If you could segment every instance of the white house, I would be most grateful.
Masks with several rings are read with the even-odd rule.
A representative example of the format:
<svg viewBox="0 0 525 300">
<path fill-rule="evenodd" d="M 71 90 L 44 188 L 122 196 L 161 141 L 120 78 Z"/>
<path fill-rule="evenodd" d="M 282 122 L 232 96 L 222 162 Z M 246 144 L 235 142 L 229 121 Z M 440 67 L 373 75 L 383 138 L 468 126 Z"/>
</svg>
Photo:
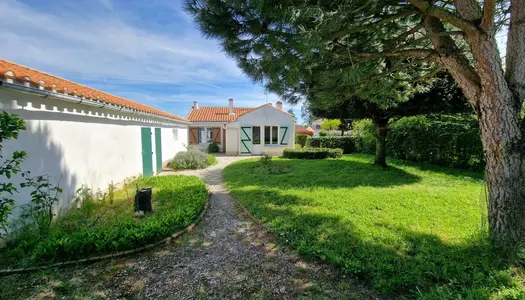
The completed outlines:
<svg viewBox="0 0 525 300">
<path fill-rule="evenodd" d="M 81 185 L 85 185 L 94 190 L 107 188 L 111 182 L 118 183 L 128 177 L 142 174 L 147 177 L 159 172 L 163 164 L 187 147 L 189 121 L 184 118 L 144 105 L 78 84 L 52 75 L 0 59 L 0 111 L 17 114 L 25 121 L 27 129 L 21 133 L 18 139 L 4 142 L 2 153 L 6 159 L 14 150 L 25 150 L 29 156 L 22 165 L 22 170 L 30 170 L 32 175 L 48 174 L 60 181 L 60 185 L 63 190 L 61 202 L 61 206 L 67 205 Z M 28 202 L 29 198 L 23 189 L 15 197 L 18 205 Z"/>
<path fill-rule="evenodd" d="M 209 143 L 216 142 L 219 146 L 220 152 L 224 152 L 228 155 L 247 155 L 256 154 L 281 155 L 284 149 L 294 147 L 295 117 L 291 114 L 282 110 L 282 102 L 277 102 L 275 106 L 266 104 L 253 108 L 234 107 L 233 99 L 229 99 L 228 106 L 220 107 L 200 106 L 196 100 L 187 117 L 191 122 L 189 136 L 189 145 L 195 145 L 202 149 L 206 149 Z"/>
</svg>

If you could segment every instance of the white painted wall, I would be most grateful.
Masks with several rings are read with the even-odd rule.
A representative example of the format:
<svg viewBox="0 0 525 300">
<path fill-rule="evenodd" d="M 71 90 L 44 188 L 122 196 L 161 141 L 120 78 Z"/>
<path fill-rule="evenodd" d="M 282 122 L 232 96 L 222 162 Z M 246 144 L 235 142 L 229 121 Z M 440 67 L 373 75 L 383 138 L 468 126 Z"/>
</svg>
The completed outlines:
<svg viewBox="0 0 525 300">
<path fill-rule="evenodd" d="M 161 127 L 162 151 L 162 159 L 164 167 L 172 159 L 178 152 L 185 151 L 188 144 L 188 130 L 187 126 L 179 125 L 173 125 L 168 127 Z"/>
<path fill-rule="evenodd" d="M 18 115 L 25 120 L 27 129 L 21 133 L 18 139 L 5 142 L 2 154 L 8 158 L 14 150 L 25 150 L 29 155 L 22 165 L 22 169 L 31 171 L 31 175 L 48 174 L 61 180 L 60 184 L 63 190 L 59 206 L 66 208 L 74 197 L 76 189 L 83 184 L 95 190 L 106 189 L 111 182 L 118 183 L 128 177 L 142 174 L 141 127 L 161 127 L 163 159 L 168 160 L 179 151 L 183 151 L 188 137 L 187 127 L 183 124 L 171 124 L 166 121 L 161 125 L 158 119 L 121 113 L 73 103 L 69 103 L 50 98 L 46 98 L 5 89 L 0 89 L 0 109 Z M 16 205 L 21 205 L 29 201 L 28 192 L 22 189 L 15 195 Z M 177 129 L 178 139 L 173 138 L 173 128 Z M 155 148 L 154 134 L 152 136 L 153 153 Z M 21 178 L 14 177 L 14 182 L 20 182 Z M 155 157 L 153 157 L 153 163 L 155 171 Z"/>
<path fill-rule="evenodd" d="M 270 155 L 282 155 L 284 149 L 294 147 L 295 125 L 295 118 L 291 115 L 270 105 L 266 105 L 239 117 L 235 123 L 239 129 L 241 125 L 258 126 L 262 127 L 261 144 L 254 148 L 260 152 Z M 288 126 L 287 143 L 289 145 L 264 145 L 264 130 L 263 126 L 272 125 L 280 126 L 284 125 Z M 239 138 L 234 141 L 227 138 L 227 149 L 236 142 L 238 148 Z"/>
</svg>

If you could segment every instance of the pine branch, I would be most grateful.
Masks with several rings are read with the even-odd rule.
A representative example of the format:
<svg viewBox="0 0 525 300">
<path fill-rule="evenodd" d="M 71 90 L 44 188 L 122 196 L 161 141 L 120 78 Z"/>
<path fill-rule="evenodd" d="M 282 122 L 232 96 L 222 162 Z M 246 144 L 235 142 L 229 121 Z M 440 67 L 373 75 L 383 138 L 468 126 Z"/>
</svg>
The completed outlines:
<svg viewBox="0 0 525 300">
<path fill-rule="evenodd" d="M 367 58 L 374 59 L 388 57 L 417 57 L 432 60 L 433 56 L 437 56 L 437 52 L 432 50 L 426 49 L 410 49 L 406 50 L 402 50 L 389 52 L 379 52 L 357 53 L 353 55 L 363 58 Z"/>
<path fill-rule="evenodd" d="M 468 33 L 474 33 L 478 32 L 478 30 L 473 23 L 469 21 L 464 19 L 457 15 L 443 8 L 438 7 L 424 0 L 407 0 L 422 12 L 426 14 L 440 19 Z"/>
<path fill-rule="evenodd" d="M 360 26 L 354 28 L 350 27 L 350 28 L 346 27 L 338 31 L 332 33 L 324 38 L 327 40 L 334 40 L 346 35 L 351 32 L 357 32 L 368 29 L 371 27 L 384 25 L 392 21 L 405 17 L 418 14 L 420 12 L 416 9 L 409 9 L 411 10 L 402 11 L 398 13 L 391 15 L 386 15 L 378 17 L 380 20 Z"/>
<path fill-rule="evenodd" d="M 480 26 L 485 32 L 490 33 L 491 33 L 494 27 L 494 21 L 496 10 L 496 0 L 486 0 L 484 1 L 483 10 L 483 15 L 482 20 Z"/>
</svg>

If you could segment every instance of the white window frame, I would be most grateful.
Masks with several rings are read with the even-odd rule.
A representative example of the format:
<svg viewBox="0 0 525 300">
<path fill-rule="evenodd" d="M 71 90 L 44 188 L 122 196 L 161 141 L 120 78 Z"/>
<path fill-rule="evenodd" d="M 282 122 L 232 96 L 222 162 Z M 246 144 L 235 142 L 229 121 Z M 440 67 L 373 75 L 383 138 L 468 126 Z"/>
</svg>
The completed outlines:
<svg viewBox="0 0 525 300">
<path fill-rule="evenodd" d="M 213 128 L 211 127 L 198 127 L 198 144 L 204 145 L 213 142 Z M 201 129 L 203 130 L 204 138 L 205 139 L 203 142 L 203 137 L 201 134 Z M 209 132 L 209 136 L 208 138 L 208 134 Z"/>
<path fill-rule="evenodd" d="M 280 144 L 279 140 L 280 130 L 280 126 L 276 125 L 264 125 L 260 127 L 262 127 L 264 128 L 263 133 L 264 133 L 263 138 L 264 143 L 262 144 L 265 146 L 279 146 Z M 266 127 L 270 127 L 270 142 L 268 145 L 266 142 Z M 277 129 L 277 143 L 274 144 L 273 141 L 273 127 L 276 127 Z"/>
</svg>

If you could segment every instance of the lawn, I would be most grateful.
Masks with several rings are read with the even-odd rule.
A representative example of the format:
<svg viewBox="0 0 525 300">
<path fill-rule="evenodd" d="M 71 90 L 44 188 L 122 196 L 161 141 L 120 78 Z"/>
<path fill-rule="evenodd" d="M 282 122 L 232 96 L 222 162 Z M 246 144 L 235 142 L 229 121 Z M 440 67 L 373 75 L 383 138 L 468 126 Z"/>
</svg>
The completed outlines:
<svg viewBox="0 0 525 300">
<path fill-rule="evenodd" d="M 160 241 L 195 221 L 202 210 L 207 200 L 207 190 L 203 181 L 197 177 L 172 175 L 141 178 L 128 182 L 122 189 L 112 192 L 111 196 L 107 193 L 94 193 L 88 189 L 79 189 L 78 194 L 84 199 L 79 206 L 71 209 L 57 218 L 51 225 L 49 232 L 45 235 L 40 234 L 33 224 L 26 225 L 18 229 L 16 238 L 9 240 L 6 247 L 0 250 L 0 268 L 7 268 L 28 267 L 97 256 L 136 248 Z M 139 218 L 134 216 L 134 198 L 136 186 L 152 188 L 152 201 L 153 213 L 148 213 L 145 217 Z"/>
<path fill-rule="evenodd" d="M 486 237 L 486 220 L 483 174 L 454 169 L 390 160 L 388 169 L 372 166 L 373 157 L 365 155 L 351 155 L 337 160 L 297 160 L 275 159 L 271 162 L 272 168 L 283 172 L 264 172 L 258 159 L 241 161 L 227 167 L 224 174 L 225 182 L 235 197 L 240 201 L 258 218 L 271 227 L 281 241 L 293 247 L 302 254 L 329 261 L 341 267 L 343 271 L 364 279 L 383 293 L 423 299 L 524 299 L 524 271 L 513 267 L 494 256 Z"/>
</svg>

